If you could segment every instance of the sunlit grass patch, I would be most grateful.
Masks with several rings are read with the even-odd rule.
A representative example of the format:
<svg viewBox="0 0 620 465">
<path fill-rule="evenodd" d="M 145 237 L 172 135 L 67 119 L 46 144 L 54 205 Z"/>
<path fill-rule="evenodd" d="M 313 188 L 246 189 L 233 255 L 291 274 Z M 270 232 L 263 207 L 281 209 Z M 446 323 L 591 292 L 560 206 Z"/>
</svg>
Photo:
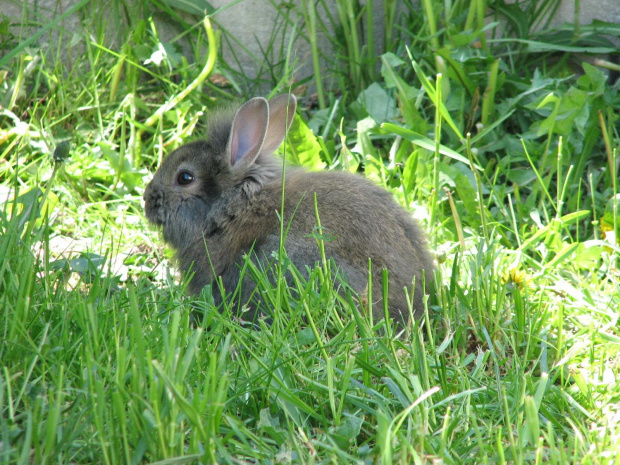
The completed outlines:
<svg viewBox="0 0 620 465">
<path fill-rule="evenodd" d="M 120 35 L 117 49 L 104 44 L 105 28 L 83 37 L 86 59 L 69 61 L 69 69 L 63 69 L 60 55 L 10 41 L 13 54 L 0 57 L 0 62 L 0 169 L 0 461 L 11 463 L 365 463 L 615 463 L 619 453 L 620 295 L 618 185 L 618 92 L 601 68 L 576 62 L 569 46 L 592 51 L 588 37 L 605 47 L 596 27 L 617 36 L 617 26 L 602 24 L 581 27 L 581 37 L 563 28 L 555 35 L 520 20 L 554 4 L 550 0 L 497 6 L 476 2 L 422 3 L 422 12 L 408 7 L 400 17 L 386 3 L 386 25 L 407 24 L 389 29 L 386 48 L 378 54 L 367 41 L 368 6 L 347 17 L 351 2 L 342 3 L 340 13 L 359 34 L 357 43 L 334 32 L 333 88 L 324 80 L 322 100 L 302 94 L 307 81 L 292 84 L 302 95 L 285 156 L 314 169 L 344 169 L 364 175 L 392 192 L 428 229 L 437 267 L 424 317 L 403 329 L 364 312 L 377 289 L 356 296 L 341 278 L 336 264 L 326 260 L 308 271 L 291 268 L 283 251 L 270 272 L 249 261 L 243 271 L 255 279 L 266 313 L 251 324 L 238 317 L 248 310 L 232 298 L 216 310 L 208 289 L 191 298 L 183 291 L 187 281 L 173 273 L 174 259 L 142 217 L 142 195 L 146 183 L 167 152 L 199 136 L 212 107 L 268 83 L 280 92 L 295 72 L 294 67 L 245 84 L 219 60 L 213 70 L 229 77 L 230 87 L 220 87 L 205 78 L 200 91 L 184 92 L 206 68 L 212 45 L 200 17 L 188 29 L 190 53 L 162 41 L 156 25 L 143 14 L 133 15 L 134 27 Z M 496 26 L 487 13 L 507 21 L 504 39 L 492 37 Z M 288 283 L 277 278 L 279 265 L 296 277 Z M 153 118 L 166 100 L 177 104 Z M 298 30 L 310 35 L 310 24 L 300 24 Z"/>
</svg>

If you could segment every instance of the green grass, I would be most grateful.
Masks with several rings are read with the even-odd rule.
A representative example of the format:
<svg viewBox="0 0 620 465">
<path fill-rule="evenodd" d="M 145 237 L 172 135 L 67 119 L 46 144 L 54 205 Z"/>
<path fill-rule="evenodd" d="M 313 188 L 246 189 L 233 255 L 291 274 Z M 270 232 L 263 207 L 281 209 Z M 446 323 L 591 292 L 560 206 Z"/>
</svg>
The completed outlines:
<svg viewBox="0 0 620 465">
<path fill-rule="evenodd" d="M 270 321 L 251 327 L 234 317 L 232 308 L 214 311 L 207 288 L 200 297 L 188 298 L 169 262 L 170 254 L 142 216 L 141 193 L 165 153 L 202 133 L 205 114 L 216 105 L 266 84 L 281 91 L 294 69 L 282 46 L 283 71 L 247 83 L 219 60 L 212 64 L 215 37 L 200 17 L 186 27 L 192 56 L 185 60 L 172 42 L 162 43 L 156 27 L 143 15 L 135 15 L 114 50 L 104 45 L 105 26 L 97 12 L 83 11 L 82 19 L 98 32 L 81 38 L 88 58 L 65 65 L 56 43 L 47 56 L 13 30 L 0 35 L 0 263 L 0 462 L 5 463 L 508 463 L 620 463 L 620 330 L 619 211 L 618 162 L 620 102 L 618 93 L 599 68 L 576 61 L 574 51 L 598 53 L 608 45 L 600 31 L 619 37 L 617 24 L 554 29 L 522 22 L 536 9 L 554 11 L 553 0 L 514 5 L 476 0 L 465 2 L 428 2 L 385 17 L 391 30 L 382 55 L 368 46 L 369 17 L 355 2 L 342 1 L 339 19 L 358 32 L 355 43 L 336 30 L 330 39 L 338 51 L 322 72 L 337 70 L 331 81 L 324 75 L 320 109 L 304 108 L 293 124 L 286 155 L 313 168 L 359 171 L 387 188 L 425 224 L 439 265 L 425 317 L 395 339 L 393 326 L 359 311 L 352 293 L 331 291 L 338 278 L 329 262 L 321 263 L 305 280 L 299 274 L 294 289 L 270 285 L 265 273 L 250 262 L 246 267 L 273 310 Z M 499 40 L 484 18 L 505 22 L 506 34 Z M 223 88 L 204 78 L 221 72 L 232 84 Z M 157 8 L 172 12 L 166 4 L 139 4 L 134 12 Z M 297 25 L 303 40 L 313 40 L 309 24 Z M 169 51 L 159 65 L 147 59 L 160 49 Z M 62 41 L 71 35 L 52 22 Z"/>
</svg>

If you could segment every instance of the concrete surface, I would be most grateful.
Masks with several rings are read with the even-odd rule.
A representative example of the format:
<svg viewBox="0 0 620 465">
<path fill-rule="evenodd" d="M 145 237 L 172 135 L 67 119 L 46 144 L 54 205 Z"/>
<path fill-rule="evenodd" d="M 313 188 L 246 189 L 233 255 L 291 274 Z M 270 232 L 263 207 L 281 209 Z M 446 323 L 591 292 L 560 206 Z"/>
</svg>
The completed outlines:
<svg viewBox="0 0 620 465">
<path fill-rule="evenodd" d="M 250 76 L 265 75 L 283 53 L 281 47 L 288 47 L 288 39 L 296 23 L 300 28 L 303 23 L 302 10 L 303 0 L 284 2 L 274 0 L 244 0 L 215 15 L 214 21 L 244 44 L 223 45 L 224 58 L 232 65 L 233 49 L 240 61 L 240 71 Z M 67 63 L 80 58 L 83 48 L 82 24 L 88 20 L 91 9 L 95 8 L 100 16 L 109 18 L 104 39 L 107 45 L 113 47 L 123 25 L 123 17 L 128 13 L 133 17 L 148 16 L 150 12 L 144 10 L 143 5 L 132 11 L 111 11 L 118 1 L 94 0 L 88 3 L 83 11 L 69 15 L 60 22 L 60 28 L 55 28 L 41 35 L 36 42 L 44 49 L 57 40 L 61 28 L 64 48 L 61 53 Z M 6 0 L 0 0 L 0 18 L 7 18 L 11 21 L 13 33 L 20 34 L 19 25 L 25 20 L 34 26 L 20 32 L 23 38 L 31 37 L 41 27 L 78 4 L 80 0 Z M 620 0 L 580 0 L 579 22 L 587 25 L 594 19 L 620 23 Z M 312 75 L 310 47 L 306 40 L 298 37 L 294 43 L 293 52 L 301 66 L 297 78 Z M 554 25 L 575 21 L 575 0 L 564 0 L 554 20 Z M 381 46 L 383 15 L 383 2 L 375 0 L 375 36 L 377 40 L 377 48 Z M 160 14 L 156 18 L 161 37 L 170 38 L 181 32 L 166 25 L 166 20 Z M 278 35 L 285 30 L 285 41 L 276 40 L 270 55 L 264 58 L 264 51 L 267 47 L 275 30 Z M 330 53 L 331 48 L 326 36 L 322 35 L 319 40 L 321 50 Z M 231 4 L 230 0 L 210 0 L 211 5 L 218 8 Z M 337 18 L 334 1 L 325 1 L 330 7 L 330 14 Z M 197 16 L 189 22 L 196 23 Z"/>
</svg>

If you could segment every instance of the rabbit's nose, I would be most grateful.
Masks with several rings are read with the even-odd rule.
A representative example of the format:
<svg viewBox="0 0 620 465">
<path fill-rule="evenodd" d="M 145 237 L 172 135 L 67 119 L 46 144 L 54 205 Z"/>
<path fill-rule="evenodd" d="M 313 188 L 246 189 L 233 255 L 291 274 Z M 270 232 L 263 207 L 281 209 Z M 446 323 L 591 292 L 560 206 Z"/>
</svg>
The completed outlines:
<svg viewBox="0 0 620 465">
<path fill-rule="evenodd" d="M 143 196 L 143 200 L 146 202 L 151 195 L 152 189 L 151 183 L 148 183 L 146 187 Z"/>
</svg>

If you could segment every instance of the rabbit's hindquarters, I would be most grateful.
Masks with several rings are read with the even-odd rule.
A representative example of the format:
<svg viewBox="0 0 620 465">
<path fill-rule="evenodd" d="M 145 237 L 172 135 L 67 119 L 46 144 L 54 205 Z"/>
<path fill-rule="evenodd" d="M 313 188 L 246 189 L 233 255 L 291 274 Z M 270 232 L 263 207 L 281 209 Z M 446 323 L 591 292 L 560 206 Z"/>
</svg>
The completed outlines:
<svg viewBox="0 0 620 465">
<path fill-rule="evenodd" d="M 313 293 L 320 294 L 326 285 L 344 297 L 348 294 L 352 295 L 363 313 L 368 309 L 370 297 L 374 318 L 378 320 L 384 317 L 382 274 L 380 269 L 373 267 L 372 288 L 372 295 L 368 296 L 368 265 L 364 268 L 355 265 L 332 249 L 329 242 L 323 242 L 326 257 L 322 257 L 315 235 L 300 237 L 292 235 L 286 238 L 283 256 L 280 253 L 280 237 L 278 233 L 269 236 L 252 250 L 240 257 L 235 265 L 226 269 L 221 276 L 227 297 L 237 311 L 237 316 L 245 320 L 252 321 L 260 315 L 270 320 L 273 313 L 275 293 L 266 295 L 278 285 L 278 276 L 288 288 L 284 295 L 293 297 L 292 305 L 296 306 L 296 300 L 303 298 L 313 299 L 317 296 L 308 296 L 306 291 L 309 285 Z M 403 288 L 398 288 L 399 280 L 394 280 L 389 287 L 390 314 L 399 324 L 408 321 L 409 307 Z M 312 273 L 316 267 L 323 267 L 325 259 L 328 263 L 330 275 Z M 218 289 L 215 289 L 216 303 L 221 305 L 222 299 Z M 280 276 L 276 267 L 278 261 L 282 267 Z M 415 292 L 421 292 L 421 288 Z"/>
</svg>

